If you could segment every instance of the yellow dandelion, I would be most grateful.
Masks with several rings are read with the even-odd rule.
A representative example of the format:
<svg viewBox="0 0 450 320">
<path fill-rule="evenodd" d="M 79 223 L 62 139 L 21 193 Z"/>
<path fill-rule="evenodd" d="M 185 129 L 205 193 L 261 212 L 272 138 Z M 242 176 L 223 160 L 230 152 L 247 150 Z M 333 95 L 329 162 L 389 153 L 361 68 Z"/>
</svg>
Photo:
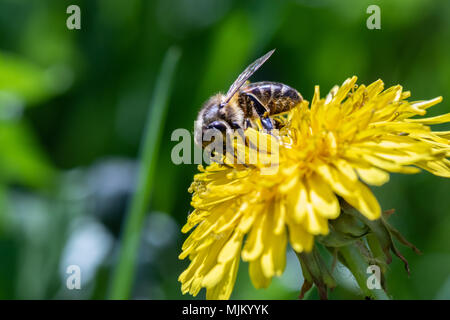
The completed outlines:
<svg viewBox="0 0 450 320">
<path fill-rule="evenodd" d="M 264 161 L 249 165 L 213 163 L 196 174 L 189 191 L 193 192 L 192 205 L 194 209 L 182 231 L 186 233 L 194 229 L 183 245 L 180 260 L 189 257 L 190 265 L 179 277 L 183 294 L 189 293 L 195 296 L 202 288 L 206 288 L 206 299 L 228 299 L 232 292 L 241 258 L 249 263 L 249 272 L 252 283 L 257 288 L 265 288 L 270 284 L 272 277 L 281 275 L 285 267 L 287 241 L 297 253 L 312 251 L 315 236 L 329 234 L 329 219 L 336 219 L 341 213 L 340 197 L 371 221 L 380 217 L 382 209 L 367 185 L 380 186 L 389 181 L 389 172 L 415 173 L 423 169 L 441 177 L 450 177 L 450 131 L 440 132 L 432 131 L 428 125 L 449 122 L 450 113 L 430 118 L 413 118 L 425 115 L 426 109 L 440 102 L 441 97 L 426 101 L 407 102 L 410 92 L 404 92 L 399 84 L 384 91 L 381 79 L 368 86 L 355 86 L 357 77 L 345 80 L 342 86 L 333 88 L 326 98 L 320 98 L 319 87 L 316 86 L 310 108 L 305 100 L 285 116 L 285 126 L 274 136 L 252 129 L 247 129 L 245 134 L 250 142 L 264 137 L 276 144 L 277 170 L 275 174 L 266 174 Z"/>
</svg>

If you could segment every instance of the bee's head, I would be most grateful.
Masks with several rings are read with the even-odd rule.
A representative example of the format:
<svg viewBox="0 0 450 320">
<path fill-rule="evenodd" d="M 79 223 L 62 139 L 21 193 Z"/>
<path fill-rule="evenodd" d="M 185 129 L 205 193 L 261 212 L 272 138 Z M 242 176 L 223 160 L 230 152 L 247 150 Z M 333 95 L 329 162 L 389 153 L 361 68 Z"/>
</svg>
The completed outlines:
<svg viewBox="0 0 450 320">
<path fill-rule="evenodd" d="M 195 123 L 195 142 L 200 146 L 204 147 L 212 141 L 203 141 L 203 136 L 206 130 L 217 130 L 224 134 L 230 127 L 226 120 L 226 114 L 225 109 L 222 103 L 224 96 L 221 94 L 217 94 L 204 103 L 198 115 L 197 119 Z"/>
</svg>

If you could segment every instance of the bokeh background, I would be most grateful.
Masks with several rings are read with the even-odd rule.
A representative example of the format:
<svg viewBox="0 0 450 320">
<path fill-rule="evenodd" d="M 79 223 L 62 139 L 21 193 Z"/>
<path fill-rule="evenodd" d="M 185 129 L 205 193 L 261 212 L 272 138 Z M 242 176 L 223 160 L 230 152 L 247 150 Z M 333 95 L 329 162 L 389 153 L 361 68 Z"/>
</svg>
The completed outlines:
<svg viewBox="0 0 450 320">
<path fill-rule="evenodd" d="M 323 94 L 352 75 L 359 75 L 359 83 L 369 83 L 381 77 L 388 86 L 400 84 L 412 92 L 412 101 L 442 96 L 445 100 L 429 112 L 433 115 L 450 112 L 450 2 L 446 0 L 373 0 L 369 1 L 295 0 L 270 1 L 206 0 L 71 0 L 0 0 L 0 299 L 103 299 L 108 297 L 113 269 L 117 265 L 121 233 L 128 202 L 135 189 L 139 149 L 162 62 L 168 49 L 175 46 L 182 52 L 169 92 L 167 120 L 161 126 L 161 140 L 151 198 L 143 224 L 131 295 L 135 299 L 191 299 L 182 295 L 176 278 L 188 263 L 177 259 L 184 236 L 180 231 L 190 210 L 188 188 L 197 165 L 176 165 L 171 162 L 171 132 L 177 128 L 193 129 L 193 122 L 201 103 L 216 91 L 225 90 L 248 63 L 274 47 L 277 51 L 252 79 L 279 81 L 297 88 L 307 100 L 311 99 L 314 85 L 319 84 Z M 411 277 L 407 275 L 400 260 L 394 259 L 387 276 L 389 292 L 395 299 L 450 299 L 450 181 L 426 173 L 411 176 L 392 175 L 390 183 L 375 191 L 384 209 L 397 208 L 391 223 L 424 252 L 420 257 L 399 244 L 411 266 Z M 294 254 L 290 251 L 284 276 L 274 279 L 268 290 L 255 290 L 249 281 L 247 265 L 242 262 L 232 299 L 296 299 L 302 282 L 300 268 Z M 333 299 L 359 298 L 352 278 L 341 267 L 338 287 L 329 296 Z M 81 267 L 81 290 L 68 290 L 66 267 L 72 263 Z M 381 30 L 368 30 L 366 9 L 372 3 L 381 7 Z M 81 30 L 68 30 L 66 7 L 76 3 L 81 9 Z M 318 298 L 314 290 L 307 298 Z M 438 127 L 449 131 L 449 125 Z"/>
</svg>

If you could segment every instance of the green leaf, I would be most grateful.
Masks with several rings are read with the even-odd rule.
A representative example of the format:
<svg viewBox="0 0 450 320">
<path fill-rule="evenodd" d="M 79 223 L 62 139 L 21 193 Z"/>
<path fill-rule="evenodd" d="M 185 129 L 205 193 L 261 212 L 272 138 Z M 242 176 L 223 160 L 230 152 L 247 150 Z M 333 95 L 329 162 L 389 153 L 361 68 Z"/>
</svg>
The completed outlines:
<svg viewBox="0 0 450 320">
<path fill-rule="evenodd" d="M 54 176 L 55 172 L 27 125 L 23 122 L 9 121 L 0 121 L 0 182 L 7 183 L 17 183 L 32 187 L 42 187 L 49 184 Z"/>
<path fill-rule="evenodd" d="M 131 201 L 127 214 L 119 257 L 118 265 L 113 276 L 111 293 L 110 297 L 113 299 L 125 299 L 129 297 L 133 280 L 133 273 L 136 260 L 142 226 L 149 202 L 152 189 L 158 154 L 161 142 L 162 133 L 168 109 L 168 103 L 171 86 L 177 64 L 180 56 L 180 52 L 178 48 L 170 48 L 166 54 L 156 85 L 150 105 L 150 111 L 147 119 L 146 128 L 141 145 L 137 186 L 136 191 Z"/>
</svg>

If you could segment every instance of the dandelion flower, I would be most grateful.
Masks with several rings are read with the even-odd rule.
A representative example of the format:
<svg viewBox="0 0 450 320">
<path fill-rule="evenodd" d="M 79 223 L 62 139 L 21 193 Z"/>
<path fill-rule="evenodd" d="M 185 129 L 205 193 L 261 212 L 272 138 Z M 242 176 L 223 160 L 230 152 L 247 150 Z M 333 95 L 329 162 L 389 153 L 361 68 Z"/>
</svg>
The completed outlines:
<svg viewBox="0 0 450 320">
<path fill-rule="evenodd" d="M 425 115 L 426 109 L 440 102 L 441 97 L 425 101 L 408 102 L 409 92 L 398 85 L 383 91 L 384 85 L 381 79 L 369 85 L 356 86 L 356 76 L 344 81 L 341 87 L 336 87 L 324 98 L 320 98 L 319 86 L 316 86 L 311 105 L 305 100 L 285 116 L 286 124 L 274 137 L 260 130 L 247 129 L 245 135 L 250 141 L 265 137 L 277 145 L 277 171 L 274 175 L 263 172 L 266 166 L 262 161 L 252 165 L 211 163 L 207 168 L 200 167 L 189 190 L 193 194 L 191 204 L 194 208 L 181 232 L 193 230 L 183 245 L 179 259 L 190 258 L 190 265 L 179 277 L 183 294 L 189 293 L 195 296 L 202 288 L 206 288 L 206 299 L 228 299 L 232 292 L 241 258 L 249 263 L 249 272 L 252 283 L 257 288 L 265 288 L 270 284 L 272 277 L 281 275 L 285 269 L 287 243 L 298 253 L 312 251 L 316 237 L 330 233 L 329 222 L 342 214 L 340 198 L 344 200 L 370 221 L 381 217 L 380 205 L 368 186 L 380 186 L 389 181 L 389 173 L 415 173 L 423 169 L 439 176 L 450 177 L 450 131 L 433 132 L 428 125 L 450 122 L 450 113 L 428 118 L 414 117 Z"/>
</svg>

